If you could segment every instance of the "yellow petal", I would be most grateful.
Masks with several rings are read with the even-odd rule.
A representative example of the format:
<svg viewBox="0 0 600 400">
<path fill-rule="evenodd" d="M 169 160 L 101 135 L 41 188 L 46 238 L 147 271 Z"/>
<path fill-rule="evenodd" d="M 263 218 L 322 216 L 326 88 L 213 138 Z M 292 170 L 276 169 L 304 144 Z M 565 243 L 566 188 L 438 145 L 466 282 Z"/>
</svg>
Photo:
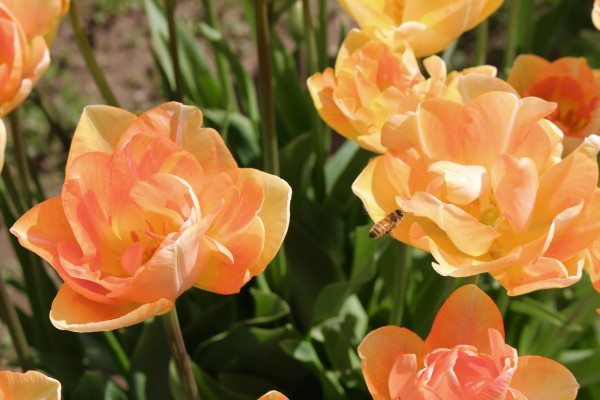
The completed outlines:
<svg viewBox="0 0 600 400">
<path fill-rule="evenodd" d="M 352 186 L 352 192 L 362 200 L 364 206 L 371 217 L 376 222 L 381 220 L 397 208 L 396 199 L 397 192 L 394 190 L 394 186 L 390 181 L 386 171 L 384 156 L 380 156 L 370 160 L 367 166 L 361 173 L 354 182 Z"/>
<path fill-rule="evenodd" d="M 599 31 L 600 29 L 600 0 L 595 0 L 594 5 L 592 12 L 592 19 L 594 24 Z"/>
<path fill-rule="evenodd" d="M 242 169 L 241 172 L 242 179 L 248 179 L 258 183 L 260 187 L 264 190 L 264 200 L 259 212 L 258 216 L 262 221 L 265 233 L 263 250 L 258 261 L 252 268 L 253 275 L 260 274 L 272 260 L 280 248 L 286 235 L 288 229 L 290 216 L 290 205 L 292 193 L 292 189 L 285 181 L 274 175 L 269 174 L 253 169 Z"/>
<path fill-rule="evenodd" d="M 376 400 L 388 400 L 392 398 L 390 391 L 390 375 L 397 364 L 398 357 L 404 355 L 416 355 L 417 359 L 421 360 L 423 353 L 423 341 L 414 333 L 407 329 L 394 326 L 387 326 L 375 330 L 371 332 L 363 339 L 358 348 L 358 353 L 361 360 L 361 364 L 364 377 L 372 397 Z"/>
<path fill-rule="evenodd" d="M 75 292 L 67 285 L 63 285 L 58 292 L 52 304 L 50 319 L 53 325 L 59 329 L 83 333 L 113 330 L 133 325 L 155 316 L 167 313 L 174 308 L 174 303 L 166 299 L 161 299 L 149 304 L 124 304 L 112 305 L 93 302 Z"/>
<path fill-rule="evenodd" d="M 531 222 L 538 188 L 538 173 L 532 160 L 528 158 L 516 159 L 508 155 L 504 155 L 497 160 L 492 170 L 492 184 L 495 197 L 502 215 L 508 219 L 516 232 L 522 232 L 527 230 Z"/>
<path fill-rule="evenodd" d="M 481 223 L 472 216 L 453 204 L 447 204 L 442 202 L 430 194 L 422 192 L 416 192 L 409 200 L 405 201 L 403 207 L 405 211 L 410 213 L 417 217 L 423 217 L 432 221 L 449 236 L 448 237 L 459 250 L 469 255 L 477 257 L 482 255 L 489 251 L 490 247 L 493 242 L 500 234 L 497 230 L 490 226 L 485 225 Z"/>
<path fill-rule="evenodd" d="M 17 400 L 61 400 L 61 384 L 55 379 L 48 377 L 37 371 L 29 371 L 22 373 L 7 371 L 0 371 L 0 397 L 8 400 L 12 399 Z"/>
<path fill-rule="evenodd" d="M 527 400 L 572 400 L 576 399 L 579 385 L 571 372 L 562 365 L 548 358 L 536 356 L 519 356 L 517 368 L 510 383 L 510 387 L 519 391 L 525 396 Z"/>
<path fill-rule="evenodd" d="M 66 173 L 68 179 L 70 176 L 70 167 L 74 160 L 81 155 L 90 152 L 94 152 L 113 153 L 119 141 L 127 129 L 137 117 L 133 114 L 121 109 L 102 105 L 96 106 L 87 106 L 83 112 L 73 137 L 67 162 Z"/>
</svg>

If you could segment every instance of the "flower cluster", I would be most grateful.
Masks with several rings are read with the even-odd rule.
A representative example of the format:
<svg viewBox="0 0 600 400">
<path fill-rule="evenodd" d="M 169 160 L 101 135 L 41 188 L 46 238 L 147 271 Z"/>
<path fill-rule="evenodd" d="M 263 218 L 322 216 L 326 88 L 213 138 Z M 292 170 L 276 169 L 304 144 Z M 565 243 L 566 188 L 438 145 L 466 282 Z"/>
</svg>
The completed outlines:
<svg viewBox="0 0 600 400">
<path fill-rule="evenodd" d="M 434 269 L 442 275 L 460 277 L 489 273 L 505 287 L 511 296 L 542 289 L 569 286 L 580 279 L 585 263 L 592 258 L 590 250 L 595 241 L 600 239 L 598 200 L 596 155 L 600 149 L 600 139 L 591 135 L 600 129 L 600 83 L 598 73 L 592 70 L 584 59 L 566 58 L 550 62 L 535 56 L 521 56 L 516 61 L 507 82 L 496 78 L 496 70 L 489 66 L 479 66 L 448 74 L 442 60 L 435 56 L 423 60 L 428 79 L 422 74 L 415 56 L 439 50 L 448 44 L 441 36 L 409 40 L 405 34 L 426 14 L 432 31 L 436 30 L 434 21 L 440 21 L 447 34 L 446 39 L 471 27 L 498 7 L 499 2 L 449 1 L 442 5 L 435 2 L 378 2 L 346 1 L 343 5 L 364 30 L 351 30 L 340 50 L 335 67 L 310 77 L 308 85 L 319 114 L 337 132 L 380 155 L 371 160 L 352 186 L 374 222 L 382 220 L 399 208 L 405 212 L 405 219 L 390 232 L 394 238 L 434 254 Z M 422 47 L 421 39 L 431 45 Z"/>
</svg>

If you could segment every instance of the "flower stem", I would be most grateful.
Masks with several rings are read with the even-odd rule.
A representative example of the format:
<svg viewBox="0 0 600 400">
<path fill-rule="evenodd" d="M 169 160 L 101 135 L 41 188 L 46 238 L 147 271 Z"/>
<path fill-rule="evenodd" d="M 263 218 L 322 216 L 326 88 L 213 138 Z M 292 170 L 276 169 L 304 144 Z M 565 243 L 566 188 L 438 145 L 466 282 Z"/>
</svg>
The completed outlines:
<svg viewBox="0 0 600 400">
<path fill-rule="evenodd" d="M 272 77 L 271 42 L 268 4 L 267 0 L 253 0 L 255 12 L 256 28 L 256 40 L 259 64 L 259 80 L 262 129 L 262 136 L 263 167 L 266 172 L 279 175 L 279 163 L 278 142 L 276 128 L 274 95 Z"/>
<path fill-rule="evenodd" d="M 407 244 L 402 243 L 398 250 L 397 259 L 399 262 L 395 265 L 393 265 L 394 271 L 394 279 L 392 283 L 392 307 L 390 319 L 390 324 L 392 325 L 401 326 L 404 314 L 405 306 L 407 282 L 409 273 L 412 266 L 412 248 Z"/>
<path fill-rule="evenodd" d="M 505 75 L 512 65 L 517 53 L 519 34 L 519 15 L 521 0 L 509 0 L 509 12 L 508 35 L 504 57 L 503 67 Z"/>
<path fill-rule="evenodd" d="M 15 109 L 9 116 L 11 129 L 11 134 L 13 141 L 18 174 L 21 182 L 23 200 L 25 200 L 25 206 L 28 208 L 33 205 L 31 188 L 30 183 L 30 176 L 29 165 L 27 155 L 27 145 L 25 139 L 21 131 L 21 126 L 19 113 L 19 109 Z"/>
<path fill-rule="evenodd" d="M 164 0 L 165 4 L 169 35 L 169 48 L 173 66 L 173 71 L 175 79 L 175 94 L 174 101 L 183 102 L 184 92 L 184 87 L 180 65 L 180 61 L 178 49 L 177 28 L 175 18 L 175 12 L 177 5 L 177 0 Z"/>
<path fill-rule="evenodd" d="M 97 61 L 94 55 L 85 29 L 81 23 L 79 8 L 76 0 L 73 0 L 70 5 L 69 15 L 75 38 L 80 51 L 83 57 L 87 67 L 104 99 L 109 106 L 119 107 L 119 104 L 112 90 L 109 85 L 103 72 L 99 66 Z"/>
<path fill-rule="evenodd" d="M 28 370 L 32 367 L 29 355 L 29 348 L 23 328 L 20 322 L 14 306 L 9 298 L 6 285 L 2 277 L 0 277 L 0 312 L 2 315 L 7 326 L 21 366 L 24 371 Z"/>
<path fill-rule="evenodd" d="M 487 59 L 487 48 L 489 37 L 489 23 L 487 18 L 476 28 L 476 43 L 475 56 L 474 63 L 476 66 L 485 64 Z"/>
<path fill-rule="evenodd" d="M 189 359 L 185 346 L 178 318 L 176 309 L 173 309 L 172 311 L 162 316 L 166 332 L 168 336 L 170 344 L 172 356 L 177 370 L 187 396 L 188 400 L 200 400 L 200 398 L 197 385 L 194 378 Z"/>
<path fill-rule="evenodd" d="M 111 349 L 118 362 L 123 374 L 127 375 L 130 370 L 130 362 L 127 356 L 120 343 L 112 331 L 107 331 L 102 333 L 108 345 Z"/>
<path fill-rule="evenodd" d="M 318 6 L 319 14 L 319 29 L 318 42 L 319 64 L 319 69 L 325 69 L 328 63 L 328 54 L 327 50 L 328 42 L 328 0 L 319 0 Z"/>
</svg>

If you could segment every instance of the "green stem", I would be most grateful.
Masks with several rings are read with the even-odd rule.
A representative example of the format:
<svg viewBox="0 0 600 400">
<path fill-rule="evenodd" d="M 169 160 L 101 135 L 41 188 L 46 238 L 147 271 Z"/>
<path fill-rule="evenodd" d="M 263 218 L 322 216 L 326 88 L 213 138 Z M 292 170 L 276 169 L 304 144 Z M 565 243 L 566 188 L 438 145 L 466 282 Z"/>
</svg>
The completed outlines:
<svg viewBox="0 0 600 400">
<path fill-rule="evenodd" d="M 457 39 L 450 43 L 450 44 L 442 54 L 442 58 L 446 65 L 448 70 L 452 70 L 453 69 L 452 64 L 452 59 L 454 55 L 458 44 L 459 38 L 457 38 Z"/>
<path fill-rule="evenodd" d="M 318 6 L 319 16 L 319 29 L 318 42 L 319 64 L 319 69 L 322 70 L 326 68 L 328 64 L 328 55 L 327 51 L 328 45 L 328 0 L 319 0 Z"/>
<path fill-rule="evenodd" d="M 185 346 L 176 310 L 174 308 L 172 311 L 162 316 L 166 332 L 168 336 L 172 354 L 175 365 L 187 396 L 188 400 L 200 400 L 200 398 L 197 385 L 194 378 L 189 358 Z"/>
<path fill-rule="evenodd" d="M 324 127 L 315 113 L 312 115 L 314 131 L 314 140 L 316 160 L 314 169 L 315 189 L 316 196 L 318 200 L 322 200 L 325 196 L 325 178 L 324 173 L 326 156 L 325 151 L 326 147 L 325 142 L 325 134 Z M 308 75 L 311 75 L 317 71 L 318 67 L 318 59 L 317 48 L 314 30 L 314 25 L 312 21 L 312 15 L 310 7 L 310 0 L 302 0 L 303 10 L 303 16 L 306 46 L 307 67 Z"/>
<path fill-rule="evenodd" d="M 14 306 L 9 298 L 6 285 L 2 277 L 0 277 L 0 312 L 4 317 L 5 322 L 10 334 L 21 366 L 24 371 L 30 370 L 32 366 L 29 356 L 29 348 L 23 328 L 20 322 Z"/>
<path fill-rule="evenodd" d="M 476 43 L 475 56 L 474 63 L 476 66 L 485 64 L 487 60 L 487 48 L 489 37 L 489 23 L 487 19 L 480 23 L 476 30 Z"/>
<path fill-rule="evenodd" d="M 78 1 L 74 0 L 70 4 L 69 16 L 76 42 L 83 57 L 87 67 L 94 80 L 96 85 L 107 104 L 115 107 L 119 107 L 119 104 L 114 93 L 110 87 L 103 72 L 99 66 L 97 61 L 93 53 L 90 42 L 89 42 L 86 30 L 81 23 Z"/>
<path fill-rule="evenodd" d="M 266 172 L 279 175 L 279 163 L 278 142 L 276 130 L 275 109 L 273 85 L 272 78 L 271 39 L 268 4 L 267 0 L 253 0 L 255 12 L 256 28 L 256 39 L 259 67 L 259 80 L 262 129 L 262 135 L 263 167 Z"/>
<path fill-rule="evenodd" d="M 30 176 L 29 165 L 27 155 L 27 145 L 24 136 L 21 131 L 21 126 L 20 122 L 19 109 L 15 109 L 9 116 L 12 136 L 18 173 L 21 184 L 23 197 L 27 208 L 31 207 L 33 205 L 32 198 L 32 194 L 30 184 Z"/>
<path fill-rule="evenodd" d="M 521 0 L 509 0 L 508 4 L 509 8 L 508 37 L 507 39 L 503 65 L 505 75 L 511 67 L 516 56 L 517 52 L 519 33 L 519 15 Z"/>
<path fill-rule="evenodd" d="M 175 18 L 175 12 L 177 5 L 177 0 L 164 0 L 165 4 L 168 27 L 169 35 L 169 48 L 172 61 L 175 80 L 175 101 L 182 102 L 184 95 L 184 86 L 182 77 L 178 47 L 177 28 Z"/>
<path fill-rule="evenodd" d="M 394 280 L 392 283 L 392 307 L 390 319 L 390 325 L 401 326 L 403 319 L 405 307 L 406 293 L 408 277 L 410 270 L 412 267 L 412 249 L 409 245 L 401 243 L 398 251 L 397 260 L 401 262 L 397 265 L 393 265 L 394 271 Z"/>
<path fill-rule="evenodd" d="M 102 333 L 108 345 L 111 349 L 121 368 L 123 374 L 126 375 L 130 372 L 130 362 L 125 352 L 120 343 L 114 334 L 109 331 L 107 331 Z"/>
<path fill-rule="evenodd" d="M 7 191 L 9 195 L 11 203 L 15 212 L 19 215 L 23 213 L 27 210 L 24 204 L 19 191 L 10 172 L 8 165 L 5 165 L 2 171 L 1 175 Z"/>
</svg>

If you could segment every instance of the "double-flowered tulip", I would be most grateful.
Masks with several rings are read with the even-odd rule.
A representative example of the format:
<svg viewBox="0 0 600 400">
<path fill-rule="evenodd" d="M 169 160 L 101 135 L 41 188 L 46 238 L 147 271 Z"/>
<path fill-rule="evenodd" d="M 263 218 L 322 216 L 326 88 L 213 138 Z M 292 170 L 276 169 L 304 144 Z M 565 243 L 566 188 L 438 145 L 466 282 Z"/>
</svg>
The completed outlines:
<svg viewBox="0 0 600 400">
<path fill-rule="evenodd" d="M 322 119 L 333 129 L 347 138 L 358 142 L 363 148 L 376 152 L 386 152 L 381 143 L 381 128 L 391 115 L 405 115 L 416 110 L 419 103 L 428 98 L 444 98 L 459 102 L 463 102 L 463 95 L 470 96 L 472 91 L 480 92 L 494 90 L 515 92 L 509 85 L 495 77 L 496 69 L 490 66 L 481 66 L 448 74 L 444 63 L 439 57 L 433 56 L 423 61 L 430 79 L 425 78 L 411 49 L 398 52 L 382 42 L 372 40 L 361 31 L 352 30 L 344 41 L 338 54 L 335 69 L 330 68 L 309 78 L 308 85 L 314 104 Z"/>
<path fill-rule="evenodd" d="M 454 40 L 463 33 L 473 28 L 499 8 L 504 0 L 354 0 L 339 0 L 340 5 L 358 24 L 370 37 L 385 42 L 398 49 L 413 48 L 417 56 L 421 57 L 434 54 L 443 50 Z"/>
<path fill-rule="evenodd" d="M 8 371 L 0 371 L 0 399 L 13 400 L 60 400 L 61 396 L 61 386 L 59 382 L 40 373 L 35 371 L 29 371 L 25 373 L 21 373 Z"/>
<path fill-rule="evenodd" d="M 202 127 L 203 119 L 199 109 L 175 103 L 167 103 L 138 116 L 116 108 L 96 106 L 86 108 L 75 133 L 66 167 L 66 175 L 61 194 L 38 205 L 21 217 L 11 229 L 22 245 L 43 257 L 58 273 L 64 281 L 52 305 L 50 317 L 56 328 L 82 332 L 108 330 L 131 325 L 171 310 L 177 297 L 193 286 L 221 294 L 235 293 L 254 276 L 260 274 L 278 251 L 288 227 L 291 190 L 287 183 L 275 176 L 252 169 L 239 168 L 216 130 Z"/>
<path fill-rule="evenodd" d="M 534 55 L 521 55 L 516 59 L 507 81 L 523 96 L 533 96 L 557 103 L 558 107 L 548 118 L 558 125 L 565 134 L 565 150 L 570 151 L 580 143 L 582 139 L 591 134 L 600 132 L 600 71 L 595 71 L 591 69 L 585 58 L 564 57 L 552 62 Z"/>
<path fill-rule="evenodd" d="M 596 186 L 598 179 L 597 155 L 600 148 L 600 136 L 590 136 L 565 158 L 561 158 L 563 133 L 555 125 L 544 118 L 553 114 L 556 105 L 537 98 L 522 98 L 507 92 L 488 92 L 475 97 L 465 104 L 439 99 L 425 100 L 410 117 L 391 118 L 383 128 L 382 141 L 388 152 L 371 160 L 352 186 L 354 193 L 360 197 L 373 220 L 377 222 L 401 207 L 407 215 L 391 233 L 396 239 L 433 253 L 435 270 L 445 276 L 464 277 L 488 272 L 507 289 L 509 295 L 518 295 L 541 289 L 569 286 L 579 280 L 584 266 L 590 255 L 589 249 L 600 236 L 600 190 Z"/>
<path fill-rule="evenodd" d="M 368 334 L 358 348 L 363 374 L 370 392 L 374 400 L 574 400 L 579 386 L 572 374 L 562 365 L 547 358 L 535 356 L 518 356 L 516 350 L 505 343 L 502 317 L 494 301 L 474 285 L 467 285 L 456 290 L 447 300 L 438 312 L 429 335 L 424 341 L 410 330 L 395 326 L 383 327 Z"/>
</svg>

